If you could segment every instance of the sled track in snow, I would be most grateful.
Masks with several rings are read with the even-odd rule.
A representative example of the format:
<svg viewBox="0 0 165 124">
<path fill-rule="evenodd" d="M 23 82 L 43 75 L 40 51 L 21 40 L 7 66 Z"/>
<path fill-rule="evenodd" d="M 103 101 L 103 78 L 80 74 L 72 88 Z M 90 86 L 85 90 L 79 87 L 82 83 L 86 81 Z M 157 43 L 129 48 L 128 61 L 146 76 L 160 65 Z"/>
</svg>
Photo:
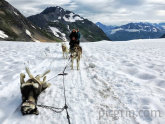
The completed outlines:
<svg viewBox="0 0 165 124">
<path fill-rule="evenodd" d="M 132 46 L 123 46 L 127 43 L 105 43 L 103 47 L 101 43 L 93 43 L 90 47 L 90 43 L 82 43 L 83 53 L 83 57 L 80 62 L 80 71 L 75 70 L 76 68 L 76 62 L 74 62 L 74 70 L 71 70 L 69 65 L 66 70 L 67 76 L 65 75 L 66 95 L 71 124 L 119 124 L 123 123 L 130 124 L 139 124 L 137 123 L 153 124 L 157 122 L 157 118 L 124 117 L 126 116 L 120 117 L 120 115 L 111 116 L 100 112 L 117 111 L 123 110 L 125 111 L 142 109 L 140 107 L 150 110 L 150 107 L 155 106 L 163 107 L 163 102 L 164 87 L 162 78 L 165 71 L 165 69 L 160 66 L 164 64 L 163 53 L 160 57 L 162 61 L 158 61 L 152 54 L 154 63 L 149 61 L 151 53 L 162 54 L 155 49 L 150 50 L 152 47 L 147 47 L 149 52 L 146 51 L 147 57 L 138 51 L 145 51 L 145 46 L 143 49 L 143 43 L 140 47 L 133 43 Z M 0 50 L 0 67 L 5 67 L 0 70 L 0 88 L 2 92 L 0 94 L 0 121 L 4 124 L 20 124 L 33 123 L 40 124 L 38 123 L 49 124 L 68 124 L 65 111 L 60 114 L 41 108 L 39 108 L 39 116 L 33 115 L 22 116 L 18 106 L 20 105 L 21 99 L 19 77 L 19 73 L 25 73 L 25 66 L 29 67 L 34 75 L 41 74 L 50 68 L 51 71 L 48 75 L 47 80 L 62 72 L 63 69 L 66 64 L 67 60 L 62 58 L 62 53 L 60 44 L 53 44 L 16 43 L 10 44 L 10 42 L 2 42 Z M 63 108 L 64 102 L 63 88 L 62 81 L 63 81 L 62 76 L 59 76 L 49 82 L 53 85 L 39 95 L 38 104 L 46 105 Z M 155 103 L 147 97 L 150 96 L 156 100 L 156 98 L 160 98 L 160 104 Z M 149 82 L 156 83 L 150 87 Z M 145 101 L 149 101 L 150 105 L 146 105 Z M 155 84 L 157 86 L 156 91 L 154 88 Z M 155 44 L 152 46 L 156 48 Z M 142 96 L 146 93 L 145 97 Z M 135 50 L 130 53 L 131 50 Z M 154 75 L 150 73 L 156 73 Z M 143 75 L 147 77 L 146 79 Z M 7 78 L 8 76 L 12 78 Z"/>
</svg>

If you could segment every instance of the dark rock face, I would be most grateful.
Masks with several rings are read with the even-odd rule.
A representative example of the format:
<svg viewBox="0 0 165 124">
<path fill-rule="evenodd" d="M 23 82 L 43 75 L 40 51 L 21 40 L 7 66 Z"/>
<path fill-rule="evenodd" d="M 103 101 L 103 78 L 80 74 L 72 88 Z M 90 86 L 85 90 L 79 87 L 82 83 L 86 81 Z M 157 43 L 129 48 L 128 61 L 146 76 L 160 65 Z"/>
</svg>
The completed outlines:
<svg viewBox="0 0 165 124">
<path fill-rule="evenodd" d="M 165 34 L 160 37 L 161 38 L 165 38 Z"/>
<path fill-rule="evenodd" d="M 53 34 L 50 34 L 46 33 L 40 29 L 36 26 L 34 25 L 23 16 L 20 12 L 7 2 L 5 0 L 1 0 L 0 3 L 0 29 L 4 34 L 8 36 L 9 37 L 5 37 L 7 38 L 0 37 L 0 40 L 9 40 L 14 41 L 12 40 L 23 41 L 36 41 L 47 42 L 51 42 L 60 41 L 59 39 L 53 36 Z"/>
<path fill-rule="evenodd" d="M 55 32 L 59 35 L 59 38 L 64 39 L 68 39 L 69 41 L 69 37 L 68 37 L 72 30 L 73 29 L 79 29 L 82 35 L 81 42 L 86 41 L 91 41 L 91 42 L 103 40 L 110 40 L 103 31 L 99 28 L 92 22 L 79 16 L 79 15 L 67 10 L 65 10 L 62 8 L 58 6 L 56 7 L 51 7 L 47 8 L 42 12 L 39 14 L 28 17 L 29 20 L 36 25 L 45 30 L 48 32 L 50 32 L 52 31 L 50 27 L 54 27 L 59 31 Z M 63 35 L 61 34 L 65 34 L 65 36 Z"/>
</svg>

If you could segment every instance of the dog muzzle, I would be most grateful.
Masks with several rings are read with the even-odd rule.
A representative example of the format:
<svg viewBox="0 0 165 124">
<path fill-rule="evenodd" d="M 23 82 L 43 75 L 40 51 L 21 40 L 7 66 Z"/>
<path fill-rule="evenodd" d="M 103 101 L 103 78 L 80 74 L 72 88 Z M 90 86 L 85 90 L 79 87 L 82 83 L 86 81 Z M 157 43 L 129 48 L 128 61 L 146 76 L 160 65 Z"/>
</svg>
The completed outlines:
<svg viewBox="0 0 165 124">
<path fill-rule="evenodd" d="M 34 103 L 30 101 L 27 101 L 23 103 L 21 107 L 21 111 L 23 115 L 28 114 L 34 114 L 35 109 L 36 111 L 36 107 L 35 103 Z"/>
</svg>

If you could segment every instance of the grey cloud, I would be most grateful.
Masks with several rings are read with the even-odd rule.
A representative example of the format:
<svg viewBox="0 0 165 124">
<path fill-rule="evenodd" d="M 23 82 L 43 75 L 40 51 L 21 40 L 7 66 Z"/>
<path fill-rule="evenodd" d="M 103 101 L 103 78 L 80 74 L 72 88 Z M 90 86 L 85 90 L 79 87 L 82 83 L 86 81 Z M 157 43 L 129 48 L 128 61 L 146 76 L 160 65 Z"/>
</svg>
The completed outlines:
<svg viewBox="0 0 165 124">
<path fill-rule="evenodd" d="M 24 4 L 24 5 L 28 4 L 32 4 L 37 3 L 36 0 L 20 0 L 22 1 L 18 0 L 7 0 L 10 4 L 15 5 L 20 5 Z"/>
<path fill-rule="evenodd" d="M 146 1 L 144 0 L 117 0 L 119 3 L 125 5 L 138 6 L 144 3 Z"/>
<path fill-rule="evenodd" d="M 155 2 L 149 2 L 151 1 L 149 0 L 97 0 L 99 1 L 93 0 L 82 0 L 84 1 L 76 0 L 49 0 L 48 2 L 40 0 L 6 0 L 10 3 L 26 16 L 28 16 L 36 14 L 41 12 L 46 8 L 52 6 L 60 6 L 67 10 L 69 10 L 82 16 L 83 17 L 87 18 L 92 21 L 95 22 L 99 21 L 106 24 L 115 24 L 117 25 L 125 23 L 140 21 L 145 21 L 156 22 L 165 20 L 165 16 L 159 16 L 162 14 L 158 14 L 158 10 L 165 10 L 164 5 L 165 7 L 165 4 L 163 3 L 156 2 L 158 0 L 151 0 Z"/>
</svg>

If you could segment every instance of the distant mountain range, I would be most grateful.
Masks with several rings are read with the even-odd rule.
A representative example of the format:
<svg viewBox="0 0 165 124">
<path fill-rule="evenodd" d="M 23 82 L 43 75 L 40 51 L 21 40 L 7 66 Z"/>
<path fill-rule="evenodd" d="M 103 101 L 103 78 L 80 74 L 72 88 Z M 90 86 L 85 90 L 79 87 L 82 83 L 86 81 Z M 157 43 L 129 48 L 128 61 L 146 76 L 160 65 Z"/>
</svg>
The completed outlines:
<svg viewBox="0 0 165 124">
<path fill-rule="evenodd" d="M 152 38 L 150 39 L 157 38 L 158 38 L 162 36 L 163 37 L 162 35 L 165 34 L 165 23 L 155 24 L 157 23 L 141 23 L 143 22 L 137 23 L 129 23 L 125 25 L 119 26 L 108 26 L 101 24 L 103 23 L 98 22 L 98 23 L 95 24 L 102 29 L 109 38 L 113 41 L 121 41 L 137 39 L 147 39 Z"/>
<path fill-rule="evenodd" d="M 5 0 L 1 0 L 0 3 L 0 40 L 4 40 L 21 41 L 29 41 L 40 42 L 38 41 L 45 42 L 54 42 L 61 41 L 60 39 L 56 37 L 51 33 L 47 33 L 43 31 L 26 19 L 20 12 L 7 2 Z"/>
<path fill-rule="evenodd" d="M 70 32 L 71 34 L 72 29 L 77 29 L 78 27 L 82 35 L 81 41 L 91 41 L 91 42 L 103 40 L 110 40 L 106 35 L 101 29 L 97 27 L 97 25 L 87 19 L 85 19 L 77 14 L 74 13 L 70 11 L 64 9 L 58 6 L 54 7 L 49 7 L 39 14 L 28 17 L 29 20 L 37 26 L 47 32 L 51 32 L 54 33 L 55 36 L 65 41 L 68 40 Z"/>
<path fill-rule="evenodd" d="M 152 38 L 150 39 L 162 37 L 160 38 L 165 38 L 165 23 L 158 23 L 160 24 L 152 23 L 129 23 L 125 25 L 119 26 L 107 26 L 99 22 L 95 24 L 87 19 L 85 19 L 77 14 L 68 10 L 66 10 L 58 6 L 54 7 L 49 7 L 39 14 L 31 16 L 27 18 L 22 15 L 19 11 L 7 2 L 5 0 L 1 0 L 0 3 L 0 40 L 22 41 L 47 42 L 56 42 L 65 41 L 69 40 L 69 34 L 71 33 L 72 29 L 76 29 L 79 28 L 82 35 L 81 40 L 81 42 L 85 41 L 96 42 L 94 41 L 106 40 L 121 41 L 137 39 L 147 39 Z"/>
</svg>

